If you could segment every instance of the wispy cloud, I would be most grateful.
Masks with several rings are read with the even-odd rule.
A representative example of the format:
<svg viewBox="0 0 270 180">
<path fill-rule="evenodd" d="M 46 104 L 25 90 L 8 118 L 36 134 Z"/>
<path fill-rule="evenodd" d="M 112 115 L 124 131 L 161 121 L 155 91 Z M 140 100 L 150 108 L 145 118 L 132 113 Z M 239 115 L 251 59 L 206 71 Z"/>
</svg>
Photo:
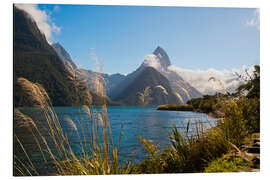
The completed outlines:
<svg viewBox="0 0 270 180">
<path fill-rule="evenodd" d="M 224 90 L 223 87 L 216 81 L 209 81 L 210 78 L 213 77 L 218 80 L 220 80 L 228 92 L 234 92 L 237 87 L 245 81 L 241 79 L 237 76 L 240 75 L 244 77 L 247 76 L 246 72 L 250 75 L 252 74 L 254 69 L 252 65 L 251 67 L 244 66 L 240 68 L 234 68 L 230 70 L 218 70 L 214 68 L 210 68 L 206 70 L 194 69 L 188 69 L 180 68 L 172 65 L 168 67 L 168 71 L 174 72 L 176 73 L 192 86 L 196 88 L 198 90 L 203 94 L 207 94 L 212 95 L 216 93 L 217 92 L 222 92 L 223 94 Z M 151 66 L 159 71 L 164 71 L 157 56 L 153 54 L 148 54 L 150 55 L 145 56 L 145 61 L 144 59 L 143 65 L 147 66 Z"/>
<path fill-rule="evenodd" d="M 209 78 L 214 77 L 222 82 L 222 83 L 229 92 L 234 92 L 235 89 L 242 83 L 243 83 L 243 80 L 239 79 L 237 75 L 235 74 L 245 75 L 246 73 L 246 69 L 249 74 L 252 74 L 253 70 L 253 67 L 248 67 L 244 66 L 241 68 L 236 68 L 229 70 L 219 70 L 212 68 L 206 69 L 208 70 L 192 69 L 185 69 L 174 66 L 169 66 L 168 69 L 177 73 L 186 81 L 191 85 L 201 92 L 203 94 L 209 94 L 211 95 L 216 93 L 217 92 L 223 92 L 223 88 L 221 87 L 219 83 L 213 81 L 209 81 Z"/>
<path fill-rule="evenodd" d="M 248 19 L 246 23 L 248 26 L 255 27 L 260 31 L 260 9 L 256 9 L 253 13 L 252 17 Z"/>
<path fill-rule="evenodd" d="M 46 38 L 49 43 L 52 43 L 53 39 L 53 33 L 59 33 L 61 32 L 61 28 L 56 25 L 52 20 L 50 14 L 43 10 L 40 10 L 36 4 L 16 4 L 15 6 L 20 9 L 23 10 L 29 14 L 36 23 L 41 32 L 44 33 L 44 34 Z"/>
<path fill-rule="evenodd" d="M 150 55 L 145 56 L 143 64 L 146 66 L 150 66 L 156 69 L 160 69 L 161 67 L 160 62 L 157 56 L 153 54 L 148 54 Z"/>
</svg>

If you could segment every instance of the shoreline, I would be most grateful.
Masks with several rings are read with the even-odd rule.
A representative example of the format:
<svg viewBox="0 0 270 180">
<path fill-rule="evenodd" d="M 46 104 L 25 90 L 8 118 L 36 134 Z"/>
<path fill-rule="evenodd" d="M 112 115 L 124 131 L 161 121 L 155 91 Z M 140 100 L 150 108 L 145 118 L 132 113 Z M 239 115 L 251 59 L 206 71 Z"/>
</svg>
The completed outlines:
<svg viewBox="0 0 270 180">
<path fill-rule="evenodd" d="M 171 104 L 167 104 L 165 105 L 161 105 L 156 108 L 156 110 L 161 111 L 184 111 L 197 112 L 206 114 L 211 117 L 216 118 L 222 118 L 222 115 L 219 115 L 215 112 L 206 112 L 200 109 L 193 109 L 195 108 L 191 105 L 186 105 L 188 104 L 183 105 Z"/>
</svg>

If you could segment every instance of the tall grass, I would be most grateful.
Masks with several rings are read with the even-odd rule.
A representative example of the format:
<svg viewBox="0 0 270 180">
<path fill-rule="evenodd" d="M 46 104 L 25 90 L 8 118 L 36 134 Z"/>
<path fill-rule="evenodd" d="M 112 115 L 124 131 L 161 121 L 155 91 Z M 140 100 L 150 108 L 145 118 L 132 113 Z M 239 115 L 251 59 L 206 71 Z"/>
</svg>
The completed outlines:
<svg viewBox="0 0 270 180">
<path fill-rule="evenodd" d="M 121 134 L 119 138 L 118 145 L 114 146 L 107 111 L 106 102 L 98 108 L 94 108 L 90 106 L 83 106 L 83 110 L 86 115 L 86 121 L 87 125 L 85 129 L 83 122 L 83 118 L 79 121 L 81 132 L 78 132 L 78 128 L 74 122 L 69 118 L 66 118 L 70 124 L 77 133 L 80 139 L 81 149 L 81 154 L 79 155 L 74 152 L 67 136 L 63 131 L 61 125 L 45 90 L 40 85 L 32 83 L 25 79 L 21 78 L 17 81 L 27 95 L 27 98 L 32 100 L 38 108 L 40 115 L 44 117 L 45 122 L 40 122 L 24 114 L 18 109 L 14 108 L 14 175 L 18 176 L 31 175 L 76 175 L 99 174 L 110 174 L 129 173 L 131 169 L 129 166 L 123 167 L 120 166 L 118 156 Z M 38 168 L 40 162 L 35 162 L 31 157 L 34 148 L 42 156 L 41 160 L 43 164 L 49 167 L 49 171 L 44 172 Z M 36 141 L 34 147 L 29 146 L 32 140 Z"/>
<path fill-rule="evenodd" d="M 145 106 L 149 104 L 152 99 L 150 96 L 151 92 L 151 90 L 150 86 L 147 86 L 142 92 L 138 92 L 139 103 L 141 106 Z"/>
<path fill-rule="evenodd" d="M 195 124 L 191 128 L 190 122 L 188 122 L 186 130 L 181 133 L 178 129 L 174 126 L 171 132 L 168 133 L 170 145 L 166 148 L 160 151 L 158 147 L 152 144 L 148 140 L 140 138 L 141 142 L 144 146 L 145 150 L 148 154 L 146 159 L 135 167 L 136 171 L 142 173 L 179 173 L 196 172 L 200 172 L 207 166 L 209 162 L 221 156 L 228 151 L 231 147 L 230 143 L 226 141 L 218 129 L 213 128 L 209 130 L 205 130 L 205 128 L 201 122 Z M 191 134 L 189 132 L 193 127 L 195 133 Z"/>
<path fill-rule="evenodd" d="M 45 90 L 39 84 L 33 83 L 23 78 L 19 78 L 17 82 L 23 92 L 21 99 L 26 101 L 33 106 L 37 107 L 44 119 L 42 123 L 38 120 L 30 117 L 22 112 L 18 109 L 14 108 L 14 175 L 19 176 L 46 175 L 70 175 L 107 174 L 152 173 L 172 173 L 201 172 L 213 161 L 234 148 L 239 152 L 239 147 L 247 135 L 255 131 L 259 128 L 259 103 L 256 99 L 248 99 L 244 96 L 232 97 L 219 94 L 215 110 L 220 111 L 224 116 L 216 126 L 206 130 L 203 124 L 199 122 L 192 125 L 189 121 L 185 130 L 180 132 L 175 125 L 170 133 L 168 133 L 169 141 L 169 146 L 162 150 L 156 145 L 151 144 L 151 142 L 138 136 L 140 142 L 147 154 L 146 158 L 141 162 L 136 164 L 128 164 L 124 166 L 120 166 L 118 155 L 121 138 L 121 133 L 117 145 L 114 144 L 105 99 L 97 109 L 92 106 L 82 106 L 82 113 L 86 115 L 86 119 L 80 118 L 78 128 L 71 118 L 66 117 L 66 120 L 77 134 L 80 142 L 80 154 L 74 152 L 70 141 L 67 134 L 63 132 L 61 125 Z M 141 105 L 147 105 L 151 99 L 149 96 L 151 92 L 150 88 L 146 86 L 145 91 L 138 93 Z M 97 83 L 96 87 L 101 97 L 105 96 L 103 83 Z M 32 157 L 32 152 L 39 152 L 39 158 L 38 162 Z M 40 159 L 45 166 L 40 170 L 39 163 Z M 35 147 L 29 146 L 34 141 Z M 195 133 L 189 134 L 192 128 Z M 99 81 L 103 76 L 98 76 Z M 43 169 L 47 169 L 44 173 Z"/>
<path fill-rule="evenodd" d="M 244 141 L 244 139 L 252 133 L 258 131 L 259 127 L 259 101 L 256 99 L 250 99 L 242 95 L 236 96 L 229 96 L 226 89 L 222 83 L 222 82 L 212 77 L 209 80 L 217 81 L 224 91 L 224 94 L 218 93 L 216 101 L 218 101 L 214 105 L 214 109 L 224 116 L 217 122 L 217 125 L 205 130 L 201 122 L 196 123 L 194 126 L 194 134 L 189 135 L 190 121 L 187 125 L 186 130 L 181 132 L 174 126 L 172 131 L 169 133 L 170 145 L 162 151 L 156 146 L 152 144 L 147 140 L 140 137 L 139 138 L 144 147 L 145 150 L 148 154 L 147 159 L 135 166 L 136 171 L 142 173 L 175 173 L 198 172 L 203 172 L 206 167 L 206 172 L 210 171 L 207 167 L 212 161 L 216 162 L 215 160 L 221 157 L 225 154 L 231 151 L 239 155 L 237 159 L 242 159 L 241 162 L 246 160 L 239 148 Z M 228 170 L 232 169 L 231 165 Z M 234 170 L 238 168 L 235 166 Z"/>
</svg>

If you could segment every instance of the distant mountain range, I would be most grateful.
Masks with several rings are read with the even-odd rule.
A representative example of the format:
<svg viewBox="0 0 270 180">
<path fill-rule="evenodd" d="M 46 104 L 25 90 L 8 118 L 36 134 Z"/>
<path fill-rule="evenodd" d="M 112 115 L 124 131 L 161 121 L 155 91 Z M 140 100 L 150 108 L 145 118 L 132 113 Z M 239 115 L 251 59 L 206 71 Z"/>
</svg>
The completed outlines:
<svg viewBox="0 0 270 180">
<path fill-rule="evenodd" d="M 188 99 L 199 97 L 203 95 L 200 92 L 183 80 L 184 79 L 174 72 L 169 70 L 168 68 L 171 64 L 169 57 L 165 51 L 161 47 L 157 47 L 153 53 L 147 56 L 145 60 L 137 70 L 129 74 L 113 89 L 112 89 L 108 95 L 112 100 L 124 102 L 130 105 L 136 105 L 139 103 L 134 101 L 134 98 L 130 98 L 133 96 L 137 96 L 138 92 L 140 92 L 148 86 L 151 87 L 152 92 L 151 97 L 152 101 L 148 105 L 156 105 L 172 103 L 179 104 L 184 104 Z M 155 78 L 150 76 L 155 76 L 160 78 L 157 82 Z"/>
<path fill-rule="evenodd" d="M 118 102 L 118 104 L 133 105 L 140 105 L 139 94 L 143 92 L 146 87 L 150 87 L 149 101 L 147 105 L 156 105 L 172 103 L 177 104 L 183 104 L 189 99 L 202 96 L 200 92 L 193 87 L 175 72 L 168 69 L 171 64 L 169 57 L 162 47 L 157 47 L 153 53 L 153 54 L 148 55 L 139 68 L 126 76 L 118 73 L 112 75 L 91 71 L 93 70 L 78 69 L 71 59 L 67 51 L 58 43 L 52 45 L 65 65 L 69 68 L 75 70 L 77 77 L 86 84 L 90 91 L 95 94 L 99 93 L 100 89 L 98 89 L 98 83 L 102 83 L 103 86 L 109 101 Z"/>
<path fill-rule="evenodd" d="M 50 45 L 43 34 L 39 30 L 33 19 L 25 12 L 14 7 L 14 88 L 15 106 L 25 106 L 22 104 L 18 103 L 20 98 L 16 82 L 17 78 L 21 77 L 25 78 L 34 83 L 38 83 L 42 85 L 48 93 L 54 106 L 68 106 L 86 104 L 96 104 L 105 98 L 107 102 L 112 105 L 140 105 L 140 95 L 146 88 L 150 88 L 149 100 L 146 105 L 156 105 L 172 103 L 177 104 L 183 104 L 189 99 L 202 96 L 200 92 L 193 87 L 178 74 L 168 69 L 171 64 L 169 57 L 162 47 L 157 47 L 152 54 L 148 55 L 140 66 L 133 72 L 127 75 L 123 75 L 118 73 L 112 75 L 91 71 L 93 70 L 78 69 L 76 65 L 72 60 L 69 54 L 60 43 Z M 102 83 L 106 96 L 100 95 L 99 83 Z M 85 98 L 86 94 L 91 97 Z"/>
</svg>

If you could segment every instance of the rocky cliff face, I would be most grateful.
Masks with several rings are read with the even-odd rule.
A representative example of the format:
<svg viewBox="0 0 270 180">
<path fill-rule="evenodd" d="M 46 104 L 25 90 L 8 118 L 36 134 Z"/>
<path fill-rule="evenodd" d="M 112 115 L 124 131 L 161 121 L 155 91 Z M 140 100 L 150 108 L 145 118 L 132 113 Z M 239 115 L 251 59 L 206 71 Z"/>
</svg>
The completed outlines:
<svg viewBox="0 0 270 180">
<path fill-rule="evenodd" d="M 72 60 L 69 53 L 68 53 L 60 43 L 56 43 L 52 44 L 52 46 L 57 53 L 64 64 L 67 68 L 71 68 L 71 70 L 73 69 L 77 69 L 77 66 L 76 65 Z"/>
<path fill-rule="evenodd" d="M 14 100 L 15 106 L 25 106 L 20 99 L 21 90 L 17 86 L 17 78 L 24 78 L 33 83 L 37 83 L 43 86 L 50 98 L 54 106 L 68 106 L 86 104 L 91 103 L 91 96 L 88 92 L 87 88 L 81 84 L 79 87 L 75 82 L 72 75 L 66 67 L 53 48 L 48 43 L 45 37 L 38 28 L 34 20 L 24 11 L 14 7 L 13 12 L 13 40 L 14 74 Z M 85 97 L 84 95 L 90 96 L 89 98 Z"/>
<path fill-rule="evenodd" d="M 130 96 L 132 95 L 127 95 L 129 91 L 135 94 L 134 90 L 130 90 L 130 87 L 140 86 L 140 89 L 135 89 L 140 91 L 145 87 L 149 86 L 152 88 L 152 92 L 156 92 L 151 95 L 152 100 L 151 105 L 155 105 L 171 103 L 182 104 L 186 103 L 189 99 L 198 97 L 202 96 L 200 92 L 193 87 L 180 76 L 180 75 L 173 71 L 169 70 L 169 68 L 171 65 L 170 59 L 167 53 L 161 47 L 157 47 L 152 54 L 146 55 L 145 59 L 139 68 L 135 71 L 129 74 L 118 84 L 116 88 L 112 89 L 109 94 L 109 97 L 118 101 L 123 101 L 123 98 L 126 103 L 133 102 L 130 104 L 134 104 L 134 100 L 131 101 L 125 100 L 129 98 L 123 96 L 127 96 L 133 99 L 135 98 Z M 162 83 L 158 84 L 154 82 L 149 81 L 145 81 L 145 77 L 146 78 L 154 80 L 156 78 L 149 78 L 149 74 L 143 75 L 149 71 L 149 67 L 153 68 L 156 71 L 151 73 L 152 76 L 162 77 Z M 173 95 L 174 100 L 168 97 Z M 166 94 L 170 96 L 163 96 Z M 164 93 L 161 92 L 168 92 Z M 144 82 L 144 84 L 141 83 Z"/>
<path fill-rule="evenodd" d="M 129 105 L 158 105 L 172 103 L 177 104 L 181 103 L 181 100 L 175 95 L 170 86 L 169 82 L 166 77 L 165 77 L 152 67 L 145 67 L 134 79 L 115 99 L 117 101 L 123 102 L 124 104 Z M 144 95 L 145 91 L 148 87 L 149 88 L 149 92 Z M 143 101 L 141 98 L 143 95 Z"/>
<path fill-rule="evenodd" d="M 167 69 L 171 64 L 169 57 L 163 48 L 162 48 L 158 46 L 153 53 L 153 54 L 157 56 L 159 60 L 160 66 L 164 68 L 165 69 Z"/>
<path fill-rule="evenodd" d="M 169 57 L 165 51 L 165 50 L 160 47 L 157 47 L 153 53 L 147 56 L 146 57 L 142 65 L 140 66 L 147 67 L 149 66 L 154 68 L 158 71 L 168 79 L 170 83 L 170 85 L 174 92 L 182 98 L 184 103 L 188 100 L 192 98 L 195 98 L 203 96 L 202 95 L 198 90 L 193 87 L 187 82 L 178 74 L 176 72 L 172 71 L 168 68 L 171 64 Z"/>
</svg>

